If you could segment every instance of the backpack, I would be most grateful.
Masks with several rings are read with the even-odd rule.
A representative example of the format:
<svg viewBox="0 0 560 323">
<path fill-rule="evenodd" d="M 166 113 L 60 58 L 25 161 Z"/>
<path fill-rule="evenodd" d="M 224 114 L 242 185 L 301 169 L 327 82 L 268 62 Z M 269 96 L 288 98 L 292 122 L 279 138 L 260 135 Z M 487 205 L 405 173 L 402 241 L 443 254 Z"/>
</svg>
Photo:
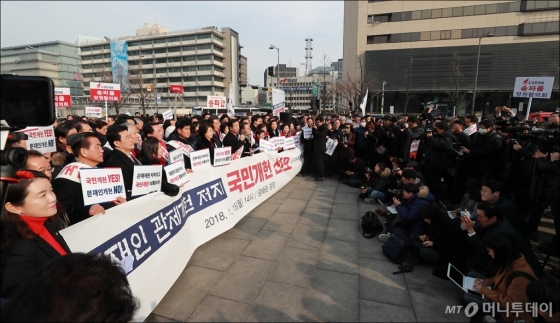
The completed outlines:
<svg viewBox="0 0 560 323">
<path fill-rule="evenodd" d="M 363 232 L 363 236 L 368 239 L 372 238 L 377 234 L 383 231 L 383 226 L 374 212 L 368 210 L 361 218 L 361 225 Z"/>
<path fill-rule="evenodd" d="M 406 259 L 409 251 L 410 241 L 401 231 L 397 229 L 393 229 L 391 237 L 383 244 L 382 248 L 383 252 L 393 263 L 398 264 L 402 264 Z"/>
</svg>

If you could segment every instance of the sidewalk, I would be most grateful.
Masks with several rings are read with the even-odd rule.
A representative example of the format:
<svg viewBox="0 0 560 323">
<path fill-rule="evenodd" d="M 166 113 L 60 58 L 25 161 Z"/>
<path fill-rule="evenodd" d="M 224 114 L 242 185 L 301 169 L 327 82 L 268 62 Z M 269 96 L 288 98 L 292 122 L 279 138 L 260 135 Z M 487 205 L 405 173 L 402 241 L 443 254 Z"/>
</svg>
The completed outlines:
<svg viewBox="0 0 560 323">
<path fill-rule="evenodd" d="M 381 251 L 382 243 L 377 238 L 367 239 L 362 237 L 359 219 L 365 212 L 380 207 L 357 200 L 358 190 L 331 179 L 316 183 L 312 178 L 296 178 L 240 221 L 235 227 L 198 248 L 182 274 L 162 301 L 145 322 L 234 321 L 338 321 L 385 322 L 389 321 L 410 322 L 470 322 L 463 313 L 445 314 L 446 305 L 461 305 L 460 296 L 451 282 L 442 280 L 431 275 L 432 267 L 417 266 L 412 273 L 393 275 L 398 266 L 388 261 Z"/>
</svg>

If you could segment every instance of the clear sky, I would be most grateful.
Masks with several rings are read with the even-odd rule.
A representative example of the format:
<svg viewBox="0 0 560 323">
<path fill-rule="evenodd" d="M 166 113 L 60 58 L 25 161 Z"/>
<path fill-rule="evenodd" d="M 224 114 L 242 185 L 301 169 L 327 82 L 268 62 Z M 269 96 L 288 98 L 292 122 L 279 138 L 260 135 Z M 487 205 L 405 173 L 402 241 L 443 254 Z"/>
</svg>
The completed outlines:
<svg viewBox="0 0 560 323">
<path fill-rule="evenodd" d="M 305 62 L 305 38 L 313 38 L 313 67 L 321 66 L 325 53 L 332 62 L 342 57 L 343 13 L 343 1 L 152 1 L 100 2 L 70 1 L 66 2 L 46 1 L 37 2 L 25 1 L 1 1 L 1 30 L 0 47 L 14 46 L 58 40 L 72 43 L 77 35 L 82 35 L 115 38 L 135 35 L 135 30 L 145 23 L 158 23 L 166 27 L 171 31 L 176 31 L 213 26 L 220 28 L 229 27 L 238 32 L 243 55 L 248 58 L 248 75 L 250 84 L 262 85 L 264 68 L 277 64 L 277 52 L 268 48 L 272 44 L 280 48 L 280 63 L 298 67 L 303 73 L 304 67 L 299 64 Z"/>
</svg>

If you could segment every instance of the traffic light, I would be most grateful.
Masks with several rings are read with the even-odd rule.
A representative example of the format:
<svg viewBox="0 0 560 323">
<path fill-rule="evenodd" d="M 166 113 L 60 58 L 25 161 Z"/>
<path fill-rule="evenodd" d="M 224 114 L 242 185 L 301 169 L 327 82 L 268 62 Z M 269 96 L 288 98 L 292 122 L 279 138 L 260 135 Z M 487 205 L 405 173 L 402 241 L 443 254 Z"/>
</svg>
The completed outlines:
<svg viewBox="0 0 560 323">
<path fill-rule="evenodd" d="M 268 69 L 268 76 L 274 76 L 274 68 L 273 66 L 269 66 Z"/>
</svg>

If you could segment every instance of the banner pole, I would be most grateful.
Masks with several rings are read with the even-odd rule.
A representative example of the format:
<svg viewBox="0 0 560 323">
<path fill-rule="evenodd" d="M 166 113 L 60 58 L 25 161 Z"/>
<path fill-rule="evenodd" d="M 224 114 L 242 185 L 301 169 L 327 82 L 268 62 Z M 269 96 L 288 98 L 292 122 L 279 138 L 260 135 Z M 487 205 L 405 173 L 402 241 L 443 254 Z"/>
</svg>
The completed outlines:
<svg viewBox="0 0 560 323">
<path fill-rule="evenodd" d="M 532 97 L 530 97 L 529 100 L 526 113 L 525 120 L 528 120 L 530 112 L 532 101 Z"/>
<path fill-rule="evenodd" d="M 177 111 L 177 106 L 178 94 L 175 95 L 174 110 L 174 120 L 177 120 L 177 114 L 176 109 Z"/>
<path fill-rule="evenodd" d="M 107 100 L 105 100 L 105 105 L 106 119 L 108 123 L 108 109 Z"/>
</svg>

